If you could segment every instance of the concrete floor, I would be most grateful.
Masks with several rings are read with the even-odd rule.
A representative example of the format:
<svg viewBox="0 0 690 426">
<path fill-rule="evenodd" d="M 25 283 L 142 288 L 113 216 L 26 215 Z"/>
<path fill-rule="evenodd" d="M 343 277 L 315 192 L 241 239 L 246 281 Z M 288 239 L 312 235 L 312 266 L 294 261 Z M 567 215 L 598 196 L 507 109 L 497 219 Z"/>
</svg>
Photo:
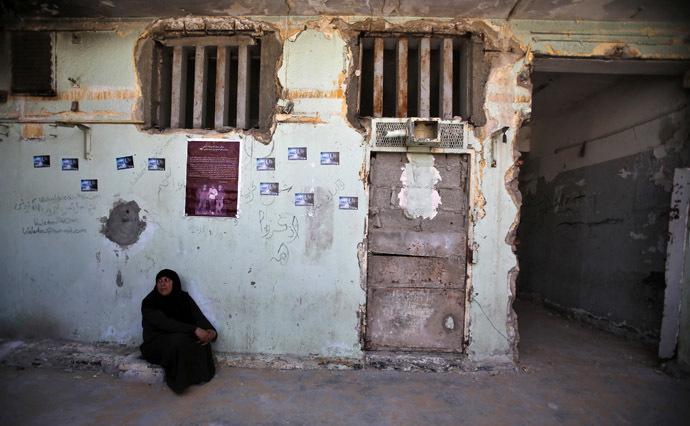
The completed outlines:
<svg viewBox="0 0 690 426">
<path fill-rule="evenodd" d="M 222 368 L 211 382 L 201 387 L 193 387 L 183 396 L 175 395 L 162 384 L 128 382 L 104 373 L 37 368 L 0 367 L 0 425 L 89 424 L 453 424 L 643 424 L 684 425 L 690 423 L 690 380 L 670 377 L 659 370 L 651 349 L 561 318 L 533 305 L 521 303 L 517 306 L 521 339 L 520 347 L 521 359 L 516 369 L 502 372 L 450 373 L 413 373 L 371 370 L 331 371 L 284 371 L 257 369 Z"/>
</svg>

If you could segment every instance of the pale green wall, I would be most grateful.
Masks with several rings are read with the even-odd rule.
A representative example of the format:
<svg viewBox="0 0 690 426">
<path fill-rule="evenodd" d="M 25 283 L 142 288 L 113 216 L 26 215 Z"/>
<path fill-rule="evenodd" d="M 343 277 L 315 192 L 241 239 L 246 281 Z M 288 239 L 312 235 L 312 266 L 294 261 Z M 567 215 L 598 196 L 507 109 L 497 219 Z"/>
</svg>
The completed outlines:
<svg viewBox="0 0 690 426">
<path fill-rule="evenodd" d="M 44 138 L 22 140 L 22 126 L 13 121 L 18 117 L 50 120 L 79 119 L 132 120 L 139 93 L 134 68 L 134 47 L 145 23 L 125 31 L 80 32 L 80 44 L 73 44 L 70 32 L 57 33 L 59 100 L 12 98 L 0 107 L 0 155 L 0 239 L 3 249 L 0 265 L 0 336 L 64 338 L 90 342 L 107 341 L 134 345 L 140 343 L 140 300 L 152 289 L 155 273 L 163 268 L 177 269 L 186 288 L 220 331 L 216 350 L 242 353 L 361 358 L 358 314 L 366 299 L 358 255 L 364 241 L 368 199 L 361 173 L 367 166 L 367 135 L 354 130 L 345 119 L 344 79 L 352 56 L 338 30 L 303 30 L 284 41 L 282 65 L 277 78 L 294 105 L 293 118 L 308 118 L 306 124 L 289 120 L 277 123 L 271 143 L 264 145 L 249 136 L 230 134 L 226 138 L 242 141 L 239 218 L 184 217 L 186 139 L 197 136 L 193 131 L 154 135 L 139 130 L 132 124 L 92 124 L 93 160 L 83 160 L 83 136 L 81 130 L 44 125 Z M 516 324 L 510 320 L 512 295 L 509 273 L 518 264 L 506 237 L 517 222 L 518 207 L 506 188 L 513 165 L 514 132 L 530 109 L 530 92 L 517 84 L 517 76 L 528 63 L 522 52 L 495 52 L 486 92 L 487 126 L 468 130 L 468 143 L 476 152 L 472 169 L 472 248 L 469 358 L 482 364 L 512 361 Z M 101 220 L 119 200 L 136 201 L 147 226 L 137 243 L 123 249 L 101 235 Z M 497 167 L 491 168 L 490 134 L 507 125 L 508 144 L 496 144 Z M 315 192 L 317 207 L 294 207 L 295 192 Z M 337 196 L 359 196 L 359 211 L 344 211 L 337 208 Z M 259 182 L 279 182 L 282 192 L 277 198 L 258 195 Z M 254 159 L 274 155 L 277 163 L 275 172 L 256 172 Z M 320 151 L 340 151 L 340 166 L 320 166 Z M 308 161 L 287 161 L 287 147 L 307 146 Z M 59 162 L 62 157 L 80 157 L 79 172 L 61 171 Z M 166 172 L 146 171 L 148 157 L 166 157 Z M 115 157 L 134 155 L 135 169 L 116 171 Z M 99 179 L 98 193 L 80 193 L 79 179 Z M 31 227 L 71 229 L 77 233 L 24 234 Z M 33 169 L 32 155 L 51 155 L 51 168 Z M 9 89 L 8 63 L 0 67 L 0 89 Z M 79 99 L 81 114 L 68 113 L 72 99 Z M 309 17 L 300 22 L 291 21 L 291 29 L 303 28 Z M 284 31 L 285 18 L 272 19 Z M 78 79 L 80 87 L 73 87 L 67 77 Z M 3 55 L 7 58 L 7 43 L 2 41 Z"/>
</svg>

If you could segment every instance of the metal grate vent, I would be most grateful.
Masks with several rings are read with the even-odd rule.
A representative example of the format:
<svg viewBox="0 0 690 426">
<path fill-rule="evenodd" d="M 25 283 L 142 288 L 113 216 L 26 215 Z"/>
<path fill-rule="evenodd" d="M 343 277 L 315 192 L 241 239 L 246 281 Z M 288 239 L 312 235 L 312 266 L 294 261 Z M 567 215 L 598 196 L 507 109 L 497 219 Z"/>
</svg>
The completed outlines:
<svg viewBox="0 0 690 426">
<path fill-rule="evenodd" d="M 464 125 L 460 123 L 453 123 L 441 122 L 440 129 L 440 135 L 441 141 L 440 148 L 449 148 L 462 149 L 463 145 Z"/>
<path fill-rule="evenodd" d="M 12 70 L 11 89 L 12 93 L 51 96 L 55 96 L 53 73 L 52 33 L 46 32 L 17 32 L 12 34 Z"/>
<path fill-rule="evenodd" d="M 375 134 L 373 146 L 379 148 L 405 148 L 407 137 L 402 137 L 384 138 L 389 131 L 404 130 L 408 129 L 408 122 L 394 119 L 396 121 L 386 121 L 386 119 L 374 120 Z M 460 149 L 464 148 L 464 123 L 441 121 L 439 130 L 441 142 L 438 147 L 444 149 Z"/>
<path fill-rule="evenodd" d="M 408 127 L 406 122 L 376 122 L 376 136 L 375 147 L 405 147 L 405 142 L 407 138 L 405 137 L 385 138 L 385 136 L 389 131 L 404 130 Z"/>
</svg>

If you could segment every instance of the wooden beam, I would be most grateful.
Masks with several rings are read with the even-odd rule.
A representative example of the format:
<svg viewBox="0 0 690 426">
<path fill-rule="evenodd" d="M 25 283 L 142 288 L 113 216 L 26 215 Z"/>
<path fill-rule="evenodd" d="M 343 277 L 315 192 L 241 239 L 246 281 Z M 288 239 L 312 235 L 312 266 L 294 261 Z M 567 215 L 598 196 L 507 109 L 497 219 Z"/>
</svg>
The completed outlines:
<svg viewBox="0 0 690 426">
<path fill-rule="evenodd" d="M 420 117 L 430 117 L 430 82 L 431 78 L 430 65 L 430 38 L 420 38 L 419 53 L 419 109 L 418 109 Z"/>
<path fill-rule="evenodd" d="M 450 119 L 453 114 L 453 48 L 453 38 L 445 38 L 442 45 L 443 49 L 442 54 L 440 94 L 441 104 L 440 116 L 445 119 Z"/>
<path fill-rule="evenodd" d="M 401 38 L 398 40 L 397 51 L 397 96 L 396 113 L 397 117 L 407 117 L 408 91 L 408 38 Z"/>
<path fill-rule="evenodd" d="M 173 47 L 178 46 L 220 46 L 243 45 L 256 45 L 256 40 L 250 36 L 241 36 L 217 36 L 195 37 L 187 37 L 176 39 L 167 39 L 159 41 L 165 46 L 169 46 Z"/>
<path fill-rule="evenodd" d="M 383 68 L 384 46 L 384 42 L 383 38 L 378 37 L 375 38 L 374 55 L 374 109 L 373 113 L 374 117 L 382 117 L 383 113 Z"/>
<path fill-rule="evenodd" d="M 186 92 L 185 87 L 187 72 L 187 61 L 186 54 L 182 46 L 175 46 L 173 53 L 172 76 L 171 101 L 171 128 L 180 128 L 185 126 L 186 100 Z"/>
<path fill-rule="evenodd" d="M 206 52 L 206 48 L 203 46 L 197 46 L 195 50 L 194 98 L 193 99 L 193 128 L 202 128 L 205 124 L 207 81 L 208 71 L 207 73 L 208 64 Z"/>
<path fill-rule="evenodd" d="M 229 101 L 229 65 L 230 61 L 229 54 L 229 48 L 226 46 L 218 46 L 217 51 L 216 76 L 215 110 L 215 127 L 218 128 L 226 126 L 228 122 L 228 110 L 227 105 Z"/>
<path fill-rule="evenodd" d="M 238 69 L 237 92 L 237 122 L 236 127 L 240 129 L 246 129 L 249 124 L 249 101 L 250 69 L 251 59 L 249 56 L 249 50 L 247 45 L 240 45 L 238 51 Z"/>
</svg>

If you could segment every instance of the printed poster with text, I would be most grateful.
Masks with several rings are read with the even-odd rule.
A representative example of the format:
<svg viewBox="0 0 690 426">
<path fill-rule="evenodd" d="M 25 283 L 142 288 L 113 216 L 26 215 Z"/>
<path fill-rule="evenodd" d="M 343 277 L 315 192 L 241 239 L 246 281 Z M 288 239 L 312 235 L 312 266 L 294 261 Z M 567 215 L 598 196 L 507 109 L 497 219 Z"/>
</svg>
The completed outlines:
<svg viewBox="0 0 690 426">
<path fill-rule="evenodd" d="M 190 140 L 188 144 L 185 215 L 190 216 L 237 217 L 238 188 L 240 141 L 214 141 Z"/>
</svg>

